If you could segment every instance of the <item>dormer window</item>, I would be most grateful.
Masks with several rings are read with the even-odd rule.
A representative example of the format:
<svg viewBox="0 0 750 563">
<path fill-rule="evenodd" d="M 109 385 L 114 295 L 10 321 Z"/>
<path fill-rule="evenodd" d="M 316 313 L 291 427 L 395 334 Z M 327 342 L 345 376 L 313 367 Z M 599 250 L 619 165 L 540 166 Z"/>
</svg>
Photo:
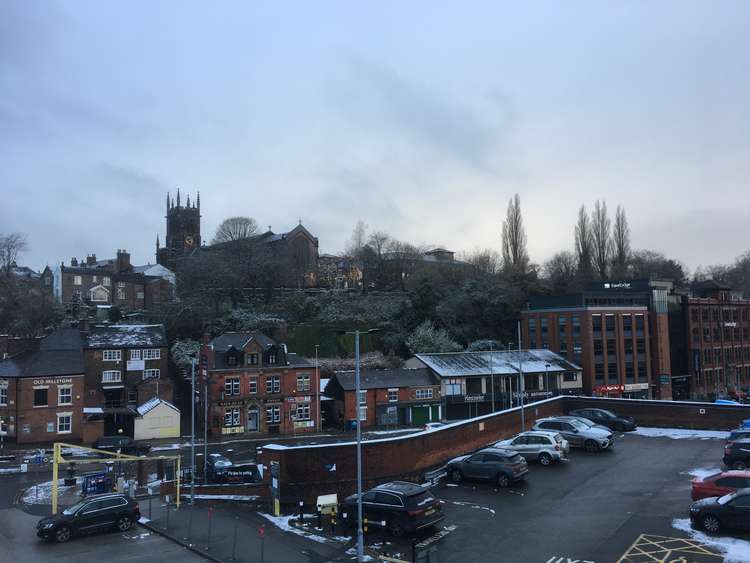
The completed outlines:
<svg viewBox="0 0 750 563">
<path fill-rule="evenodd" d="M 231 367 L 233 367 L 237 365 L 237 359 L 236 355 L 230 353 L 227 357 L 227 365 Z"/>
<path fill-rule="evenodd" d="M 257 366 L 258 362 L 258 354 L 256 353 L 250 353 L 246 354 L 246 364 L 252 366 Z"/>
<path fill-rule="evenodd" d="M 276 364 L 277 362 L 277 357 L 275 353 L 270 353 L 268 356 L 268 363 L 271 364 Z"/>
</svg>

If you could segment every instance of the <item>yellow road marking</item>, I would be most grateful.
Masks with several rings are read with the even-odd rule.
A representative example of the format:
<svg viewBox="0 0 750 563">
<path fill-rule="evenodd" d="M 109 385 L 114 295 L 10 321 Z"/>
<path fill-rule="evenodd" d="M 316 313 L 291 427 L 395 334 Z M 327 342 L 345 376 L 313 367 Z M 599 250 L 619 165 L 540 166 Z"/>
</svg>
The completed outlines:
<svg viewBox="0 0 750 563">
<path fill-rule="evenodd" d="M 660 563 L 665 563 L 675 552 L 682 553 L 707 556 L 712 558 L 723 559 L 723 557 L 710 550 L 704 543 L 687 538 L 678 538 L 646 534 L 640 534 L 616 563 L 643 563 L 647 562 Z"/>
</svg>

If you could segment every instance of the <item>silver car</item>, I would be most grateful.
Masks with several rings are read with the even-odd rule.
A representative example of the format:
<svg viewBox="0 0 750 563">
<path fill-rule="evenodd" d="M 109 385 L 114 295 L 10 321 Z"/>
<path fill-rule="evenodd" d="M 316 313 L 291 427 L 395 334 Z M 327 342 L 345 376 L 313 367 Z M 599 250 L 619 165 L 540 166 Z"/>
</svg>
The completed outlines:
<svg viewBox="0 0 750 563">
<path fill-rule="evenodd" d="M 587 418 L 569 415 L 562 416 L 554 417 L 559 420 L 575 420 L 579 421 L 587 426 L 599 429 L 606 432 L 612 432 L 608 427 L 603 425 L 597 424 Z"/>
<path fill-rule="evenodd" d="M 528 461 L 538 461 L 544 466 L 550 465 L 555 461 L 567 461 L 569 450 L 569 444 L 558 432 L 538 431 L 527 431 L 519 434 L 513 438 L 497 442 L 494 447 L 514 450 L 524 457 Z"/>
<path fill-rule="evenodd" d="M 560 419 L 560 417 L 551 417 L 537 420 L 533 427 L 533 430 L 542 430 L 558 432 L 569 442 L 571 447 L 581 447 L 590 453 L 613 448 L 613 437 L 611 431 L 604 431 L 594 427 L 590 427 L 579 421 L 567 419 Z"/>
</svg>

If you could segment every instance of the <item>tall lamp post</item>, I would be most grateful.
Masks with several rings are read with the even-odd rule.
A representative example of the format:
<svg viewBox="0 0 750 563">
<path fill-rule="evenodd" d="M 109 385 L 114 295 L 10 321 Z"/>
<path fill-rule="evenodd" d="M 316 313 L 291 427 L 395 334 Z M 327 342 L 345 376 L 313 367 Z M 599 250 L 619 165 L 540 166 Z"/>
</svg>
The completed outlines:
<svg viewBox="0 0 750 563">
<path fill-rule="evenodd" d="M 552 393 L 550 392 L 549 381 L 548 373 L 548 369 L 551 365 L 549 363 L 545 363 L 545 389 L 552 397 Z"/>
<path fill-rule="evenodd" d="M 322 429 L 322 424 L 321 401 L 321 395 L 319 369 L 319 346 L 317 343 L 315 346 L 315 377 L 317 388 L 316 386 L 317 404 L 317 432 L 321 433 Z"/>
<path fill-rule="evenodd" d="M 525 383 L 524 378 L 522 363 L 521 336 L 521 324 L 519 320 L 517 327 L 518 349 L 519 354 L 518 358 L 519 366 L 519 388 L 521 412 L 521 426 L 522 432 L 525 431 L 524 404 Z"/>
<path fill-rule="evenodd" d="M 489 360 L 490 365 L 491 385 L 491 392 L 492 412 L 495 413 L 495 393 L 494 378 L 493 355 L 493 342 L 490 342 L 490 362 Z"/>
<path fill-rule="evenodd" d="M 356 447 L 357 471 L 357 562 L 364 562 L 364 541 L 363 528 L 362 505 L 362 460 L 361 437 L 361 412 L 360 389 L 360 333 L 375 333 L 378 329 L 371 329 L 366 331 L 362 331 L 356 330 L 352 332 L 345 332 L 345 334 L 353 334 L 355 337 L 355 389 L 356 411 Z"/>
<path fill-rule="evenodd" d="M 196 398 L 195 393 L 195 375 L 196 359 L 191 356 L 191 505 L 194 505 L 195 501 L 195 401 Z"/>
</svg>

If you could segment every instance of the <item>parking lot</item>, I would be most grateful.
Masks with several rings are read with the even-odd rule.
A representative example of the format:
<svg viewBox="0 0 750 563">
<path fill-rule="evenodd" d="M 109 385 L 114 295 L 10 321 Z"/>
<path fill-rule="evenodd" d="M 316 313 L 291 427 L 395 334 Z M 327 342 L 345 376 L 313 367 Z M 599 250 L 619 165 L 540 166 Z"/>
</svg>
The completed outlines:
<svg viewBox="0 0 750 563">
<path fill-rule="evenodd" d="M 724 557 L 716 547 L 693 539 L 673 526 L 673 519 L 687 519 L 690 500 L 690 470 L 720 466 L 723 442 L 716 439 L 700 440 L 641 437 L 637 435 L 620 435 L 613 451 L 594 454 L 572 449 L 569 463 L 544 467 L 532 463 L 526 482 L 507 489 L 499 489 L 491 484 L 443 482 L 432 491 L 444 501 L 445 525 L 457 526 L 441 543 L 441 561 L 490 561 L 556 563 L 674 561 L 690 563 L 723 561 Z M 410 554 L 410 540 L 394 541 L 378 533 L 371 534 L 369 545 L 390 541 L 385 547 L 391 553 Z"/>
</svg>

